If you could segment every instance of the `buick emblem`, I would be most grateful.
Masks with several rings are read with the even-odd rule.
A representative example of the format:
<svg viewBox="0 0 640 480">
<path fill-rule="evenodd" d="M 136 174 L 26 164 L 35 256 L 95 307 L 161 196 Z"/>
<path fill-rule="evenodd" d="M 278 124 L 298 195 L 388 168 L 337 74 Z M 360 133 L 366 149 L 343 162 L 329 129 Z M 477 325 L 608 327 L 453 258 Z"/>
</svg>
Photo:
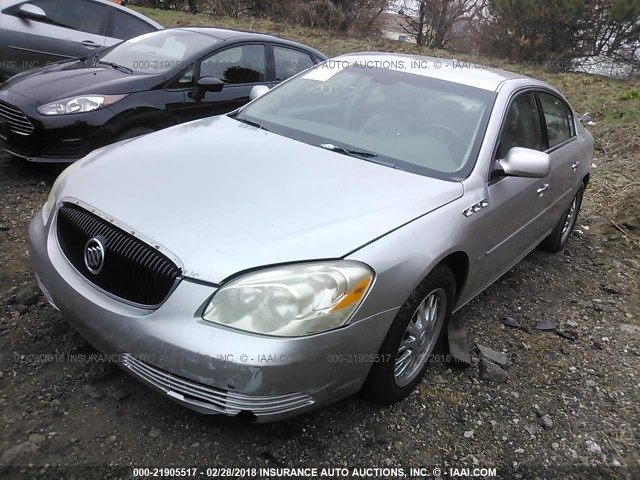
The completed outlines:
<svg viewBox="0 0 640 480">
<path fill-rule="evenodd" d="M 93 237 L 86 244 L 84 252 L 84 261 L 87 268 L 92 274 L 99 274 L 103 269 L 105 258 L 105 251 L 103 243 L 99 237 Z"/>
</svg>

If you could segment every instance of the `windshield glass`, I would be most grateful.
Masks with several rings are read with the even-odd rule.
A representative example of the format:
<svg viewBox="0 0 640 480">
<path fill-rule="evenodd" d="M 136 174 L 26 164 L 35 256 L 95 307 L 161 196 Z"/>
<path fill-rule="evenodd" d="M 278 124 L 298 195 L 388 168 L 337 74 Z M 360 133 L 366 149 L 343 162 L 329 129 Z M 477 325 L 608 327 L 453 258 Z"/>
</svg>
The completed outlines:
<svg viewBox="0 0 640 480">
<path fill-rule="evenodd" d="M 329 61 L 291 80 L 248 106 L 238 114 L 238 118 L 256 122 L 271 131 L 306 143 L 325 146 L 329 145 L 378 155 L 376 161 L 405 170 L 433 177 L 454 180 L 466 178 L 473 168 L 496 93 L 398 70 L 365 67 L 340 61 Z"/>
<path fill-rule="evenodd" d="M 186 67 L 197 57 L 199 52 L 211 49 L 209 48 L 220 41 L 215 38 L 203 34 L 181 30 L 163 30 L 139 36 L 121 43 L 109 49 L 98 55 L 97 61 L 114 63 L 128 68 L 137 73 L 162 74 L 177 67 Z"/>
</svg>

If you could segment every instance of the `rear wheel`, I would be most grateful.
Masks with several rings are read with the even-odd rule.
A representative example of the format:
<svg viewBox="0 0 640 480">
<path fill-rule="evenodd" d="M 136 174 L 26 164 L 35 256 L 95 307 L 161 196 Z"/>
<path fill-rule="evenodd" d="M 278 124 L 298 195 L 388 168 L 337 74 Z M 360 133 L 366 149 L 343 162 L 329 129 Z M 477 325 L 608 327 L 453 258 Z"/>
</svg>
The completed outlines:
<svg viewBox="0 0 640 480">
<path fill-rule="evenodd" d="M 564 212 L 562 217 L 549 236 L 542 241 L 542 247 L 547 250 L 554 253 L 558 252 L 564 249 L 576 224 L 582 201 L 585 188 L 582 184 L 574 197 L 568 209 Z"/>
<path fill-rule="evenodd" d="M 421 380 L 428 366 L 429 360 L 435 348 L 446 336 L 446 325 L 450 316 L 455 296 L 455 280 L 452 272 L 443 264 L 433 270 L 414 291 L 399 311 L 380 349 L 379 361 L 373 365 L 364 387 L 365 391 L 374 402 L 386 405 L 394 403 L 408 396 Z"/>
</svg>

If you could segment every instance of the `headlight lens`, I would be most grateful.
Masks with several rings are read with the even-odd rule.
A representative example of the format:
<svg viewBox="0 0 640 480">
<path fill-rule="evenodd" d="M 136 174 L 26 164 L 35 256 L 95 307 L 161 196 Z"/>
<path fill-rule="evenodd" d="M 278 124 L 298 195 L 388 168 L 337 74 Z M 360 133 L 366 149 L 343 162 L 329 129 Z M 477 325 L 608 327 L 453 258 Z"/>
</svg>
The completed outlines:
<svg viewBox="0 0 640 480">
<path fill-rule="evenodd" d="M 81 113 L 93 111 L 113 104 L 127 96 L 126 94 L 123 95 L 90 95 L 73 97 L 64 99 L 40 106 L 36 109 L 43 115 L 59 115 Z"/>
<path fill-rule="evenodd" d="M 343 325 L 349 320 L 366 295 L 373 280 L 373 271 L 364 264 L 352 261 L 334 261 L 293 265 L 267 269 L 246 275 L 232 281 L 218 290 L 208 304 L 203 315 L 204 320 L 253 333 L 287 337 L 307 335 L 333 329 Z"/>
</svg>

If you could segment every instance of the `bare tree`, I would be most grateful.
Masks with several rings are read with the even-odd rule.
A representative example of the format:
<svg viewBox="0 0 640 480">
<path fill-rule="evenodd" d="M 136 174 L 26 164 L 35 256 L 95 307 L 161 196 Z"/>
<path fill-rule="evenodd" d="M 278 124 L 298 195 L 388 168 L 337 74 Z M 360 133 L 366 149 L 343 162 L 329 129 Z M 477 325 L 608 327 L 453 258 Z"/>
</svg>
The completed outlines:
<svg viewBox="0 0 640 480">
<path fill-rule="evenodd" d="M 416 40 L 417 45 L 438 49 L 447 47 L 457 24 L 462 27 L 466 22 L 475 18 L 486 6 L 488 0 L 404 0 L 402 8 L 399 12 L 401 19 L 399 26 L 409 35 Z"/>
<path fill-rule="evenodd" d="M 382 14 L 387 8 L 390 0 L 308 0 L 304 2 L 297 0 L 274 0 L 269 15 L 276 19 L 302 25 L 339 31 L 362 34 L 371 33 L 380 19 Z"/>
</svg>

